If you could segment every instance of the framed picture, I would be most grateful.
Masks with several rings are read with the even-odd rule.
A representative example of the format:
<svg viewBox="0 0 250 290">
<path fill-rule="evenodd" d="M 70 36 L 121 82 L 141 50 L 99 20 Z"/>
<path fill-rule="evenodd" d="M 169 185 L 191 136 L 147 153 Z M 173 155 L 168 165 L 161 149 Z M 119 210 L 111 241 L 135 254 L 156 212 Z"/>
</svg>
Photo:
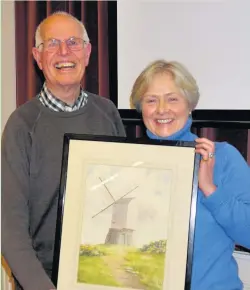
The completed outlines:
<svg viewBox="0 0 250 290">
<path fill-rule="evenodd" d="M 130 290 L 134 289 L 175 290 L 190 290 L 197 195 L 199 158 L 195 151 L 195 142 L 147 140 L 116 137 L 65 134 L 59 204 L 52 278 L 58 290 Z"/>
</svg>

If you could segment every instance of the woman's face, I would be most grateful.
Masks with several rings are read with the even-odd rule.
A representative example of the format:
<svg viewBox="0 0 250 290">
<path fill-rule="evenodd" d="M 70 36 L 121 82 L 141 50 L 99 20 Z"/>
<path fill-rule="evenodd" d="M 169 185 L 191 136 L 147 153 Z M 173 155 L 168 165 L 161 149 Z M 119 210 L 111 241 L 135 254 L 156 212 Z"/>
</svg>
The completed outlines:
<svg viewBox="0 0 250 290">
<path fill-rule="evenodd" d="M 142 117 L 145 125 L 149 131 L 158 136 L 163 137 L 167 137 L 173 134 L 183 128 L 188 118 L 190 110 L 189 108 L 187 99 L 182 95 L 179 89 L 175 84 L 171 75 L 167 73 L 157 74 L 152 80 L 147 90 L 143 96 L 141 100 Z"/>
</svg>

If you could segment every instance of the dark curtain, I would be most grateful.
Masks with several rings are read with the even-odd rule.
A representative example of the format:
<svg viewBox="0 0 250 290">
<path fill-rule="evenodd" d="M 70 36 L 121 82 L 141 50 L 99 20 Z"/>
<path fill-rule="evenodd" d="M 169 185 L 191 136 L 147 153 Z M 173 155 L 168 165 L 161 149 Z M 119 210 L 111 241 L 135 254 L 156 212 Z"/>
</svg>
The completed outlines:
<svg viewBox="0 0 250 290">
<path fill-rule="evenodd" d="M 227 142 L 237 148 L 244 158 L 248 163 L 250 166 L 250 130 L 246 129 L 241 129 L 235 128 L 234 129 L 232 124 L 232 128 L 195 128 L 195 124 L 193 130 L 195 134 L 196 134 L 200 137 L 205 137 L 213 141 L 223 142 Z"/>
<path fill-rule="evenodd" d="M 39 92 L 44 81 L 43 73 L 38 68 L 32 56 L 32 48 L 35 44 L 35 31 L 40 22 L 49 15 L 56 11 L 64 11 L 71 14 L 84 23 L 92 45 L 92 51 L 89 65 L 86 70 L 84 77 L 82 81 L 82 85 L 86 90 L 100 95 L 105 97 L 109 97 L 109 92 L 108 41 L 108 18 L 107 1 L 15 1 L 15 8 L 16 30 L 16 62 L 17 74 L 16 78 L 17 96 L 17 106 L 19 106 L 35 96 Z"/>
</svg>

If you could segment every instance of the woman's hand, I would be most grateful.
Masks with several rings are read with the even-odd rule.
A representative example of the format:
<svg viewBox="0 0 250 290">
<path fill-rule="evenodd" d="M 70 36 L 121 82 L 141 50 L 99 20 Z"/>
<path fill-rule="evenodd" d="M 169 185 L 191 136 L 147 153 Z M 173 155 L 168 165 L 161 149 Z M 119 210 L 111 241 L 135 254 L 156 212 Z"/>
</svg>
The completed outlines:
<svg viewBox="0 0 250 290">
<path fill-rule="evenodd" d="M 202 192 L 207 196 L 209 196 L 216 190 L 216 186 L 214 185 L 213 178 L 215 159 L 215 143 L 205 138 L 197 138 L 195 141 L 197 142 L 195 151 L 201 155 L 202 157 L 200 164 L 199 173 L 199 187 Z"/>
</svg>

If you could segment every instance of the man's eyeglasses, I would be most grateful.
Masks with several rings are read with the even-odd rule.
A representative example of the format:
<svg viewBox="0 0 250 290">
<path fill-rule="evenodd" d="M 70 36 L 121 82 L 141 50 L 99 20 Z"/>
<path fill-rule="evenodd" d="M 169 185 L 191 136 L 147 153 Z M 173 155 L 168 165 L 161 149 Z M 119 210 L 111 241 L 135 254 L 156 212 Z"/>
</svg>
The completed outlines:
<svg viewBox="0 0 250 290">
<path fill-rule="evenodd" d="M 85 44 L 87 44 L 88 43 L 84 40 L 80 38 L 71 37 L 71 38 L 65 40 L 61 40 L 55 39 L 54 38 L 46 40 L 42 43 L 37 46 L 38 49 L 42 44 L 45 50 L 52 52 L 54 52 L 58 50 L 62 42 L 65 42 L 68 48 L 72 51 L 77 51 L 83 49 Z"/>
</svg>

